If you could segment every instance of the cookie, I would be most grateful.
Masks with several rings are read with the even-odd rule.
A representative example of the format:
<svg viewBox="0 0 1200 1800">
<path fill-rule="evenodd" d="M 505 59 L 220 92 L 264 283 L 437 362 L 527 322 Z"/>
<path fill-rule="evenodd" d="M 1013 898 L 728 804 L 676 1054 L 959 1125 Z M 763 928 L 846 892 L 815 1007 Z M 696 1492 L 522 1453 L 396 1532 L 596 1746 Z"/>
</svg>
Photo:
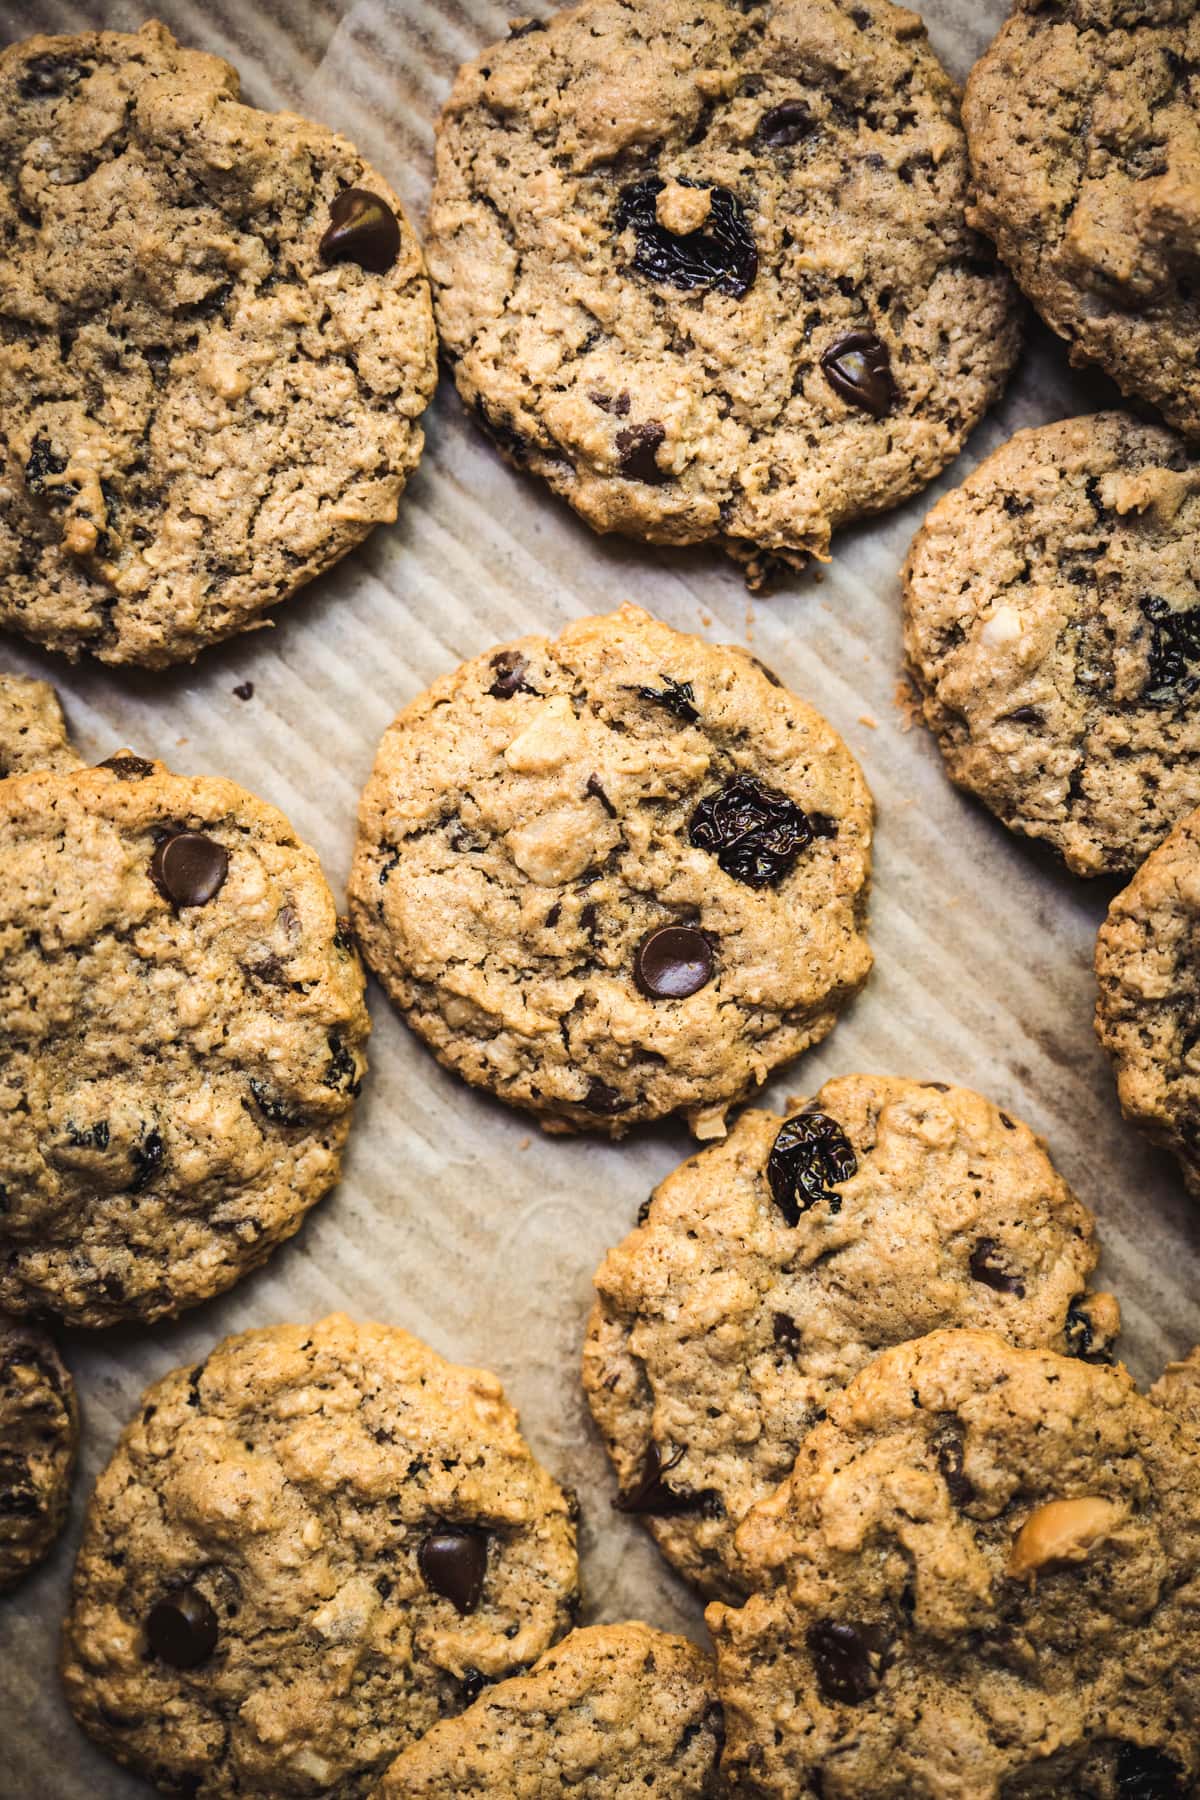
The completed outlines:
<svg viewBox="0 0 1200 1800">
<path fill-rule="evenodd" d="M 54 689 L 46 683 L 0 672 L 0 779 L 37 768 L 69 769 L 79 766 L 81 760 L 69 742 L 63 713 Z"/>
<path fill-rule="evenodd" d="M 223 1289 L 265 1259 L 334 1183 L 365 1063 L 364 976 L 313 851 L 299 840 L 282 814 L 225 779 L 175 776 L 162 766 L 123 751 L 98 768 L 37 772 L 0 782 L 0 1164 L 0 1307 L 22 1314 L 48 1311 L 81 1326 L 170 1315 Z"/>
<path fill-rule="evenodd" d="M 1200 813 L 1188 814 L 1141 866 L 1127 887 L 1113 901 L 1097 938 L 1095 961 L 1098 990 L 1095 1024 L 1099 1040 L 1113 1062 L 1122 1112 L 1140 1129 L 1178 1157 L 1189 1191 L 1200 1199 L 1200 1059 L 1196 1019 L 1200 993 L 1196 946 L 1200 922 Z"/>
<path fill-rule="evenodd" d="M 837 525 L 894 506 L 939 474 L 1001 391 L 1018 351 L 1019 317 L 1011 282 L 964 220 L 968 171 L 954 85 L 934 57 L 918 15 L 877 0 L 768 0 L 749 9 L 730 0 L 590 0 L 541 24 L 528 21 L 460 72 L 439 124 L 428 247 L 439 333 L 462 397 L 510 461 L 538 473 L 595 529 L 676 545 L 715 541 L 747 565 L 753 585 L 776 563 L 824 556 Z"/>
<path fill-rule="evenodd" d="M 989 234 L 1020 285 L 1051 328 L 1070 345 L 1074 363 L 1096 362 L 1126 393 L 1154 404 L 1169 422 L 1190 436 L 1200 435 L 1200 370 L 1195 351 L 1200 332 L 1200 289 L 1197 285 L 1197 234 L 1200 229 L 1200 100 L 1192 72 L 1200 56 L 1200 14 L 1192 0 L 1016 0 L 1012 16 L 971 73 L 962 105 L 973 174 L 971 222 Z"/>
<path fill-rule="evenodd" d="M 386 733 L 362 801 L 350 895 L 351 913 L 365 956 L 412 1026 L 445 1065 L 559 1131 L 598 1130 L 619 1137 L 634 1123 L 685 1110 L 698 1136 L 722 1136 L 726 1108 L 827 1032 L 872 962 L 864 936 L 872 802 L 855 761 L 829 725 L 742 650 L 679 634 L 631 607 L 572 625 L 554 642 L 532 636 L 469 661 L 411 704 Z"/>
<path fill-rule="evenodd" d="M 722 1730 L 711 1659 L 689 1641 L 635 1623 L 577 1629 L 541 1659 L 530 1673 L 489 1688 L 465 1713 L 437 1725 L 397 1759 L 375 1791 L 373 1800 L 438 1800 L 452 1795 L 474 1800 L 561 1800 L 628 1800 L 647 1795 L 663 1800 L 696 1800 L 717 1794 Z"/>
<path fill-rule="evenodd" d="M 816 1800 L 1051 1800 L 1185 1800 L 1200 1784 L 1200 1432 L 1138 1394 L 1127 1372 L 1010 1346 L 992 1333 L 944 1331 L 890 1350 L 859 1375 L 807 1439 L 791 1479 L 747 1517 L 737 1535 L 760 1588 L 741 1610 L 709 1606 L 727 1731 L 726 1768 L 734 1793 Z"/>
<path fill-rule="evenodd" d="M 1159 1404 L 1182 1413 L 1200 1428 L 1200 1345 L 1182 1361 L 1170 1364 L 1150 1391 L 1151 1398 Z"/>
<path fill-rule="evenodd" d="M 827 1082 L 806 1106 L 786 1120 L 766 1111 L 746 1111 L 726 1139 L 682 1164 L 654 1193 L 636 1230 L 602 1262 L 583 1357 L 584 1390 L 617 1472 L 621 1509 L 642 1519 L 677 1570 L 710 1595 L 736 1596 L 746 1590 L 733 1539 L 738 1522 L 788 1474 L 807 1432 L 842 1387 L 883 1348 L 946 1325 L 992 1329 L 1016 1342 L 1102 1358 L 1120 1324 L 1112 1296 L 1087 1292 L 1098 1254 L 1093 1221 L 1050 1162 L 1044 1143 L 1021 1123 L 967 1089 L 888 1077 L 852 1076 Z"/>
<path fill-rule="evenodd" d="M 533 1459 L 494 1375 L 449 1364 L 403 1330 L 333 1316 L 313 1326 L 281 1326 L 228 1338 L 200 1365 L 175 1370 L 149 1389 L 99 1481 L 89 1508 L 64 1635 L 63 1677 L 78 1722 L 104 1749 L 166 1789 L 207 1800 L 321 1793 L 342 1800 L 367 1793 L 400 1750 L 445 1715 L 462 1711 L 483 1684 L 519 1672 L 568 1629 L 578 1597 L 573 1503 Z"/>
<path fill-rule="evenodd" d="M 1200 512 L 1200 462 L 1172 432 L 1114 412 L 1022 430 L 934 507 L 912 546 L 905 572 L 905 642 L 909 671 L 952 779 L 976 795 L 1012 830 L 1052 845 L 1078 875 L 1132 870 L 1200 799 Z"/>
<path fill-rule="evenodd" d="M 0 54 L 0 450 L 0 624 L 70 656 L 157 667 L 192 658 L 206 645 L 245 629 L 360 542 L 374 524 L 390 519 L 423 445 L 418 420 L 435 384 L 434 339 L 427 277 L 418 243 L 394 193 L 346 140 L 289 113 L 269 114 L 239 103 L 237 72 L 218 58 L 179 47 L 164 26 L 153 22 L 132 36 L 115 32 L 33 38 Z"/>
<path fill-rule="evenodd" d="M 9 1589 L 46 1556 L 65 1523 L 79 1432 L 78 1410 L 73 1380 L 51 1339 L 44 1332 L 25 1323 L 0 1317 L 0 1593 Z"/>
</svg>

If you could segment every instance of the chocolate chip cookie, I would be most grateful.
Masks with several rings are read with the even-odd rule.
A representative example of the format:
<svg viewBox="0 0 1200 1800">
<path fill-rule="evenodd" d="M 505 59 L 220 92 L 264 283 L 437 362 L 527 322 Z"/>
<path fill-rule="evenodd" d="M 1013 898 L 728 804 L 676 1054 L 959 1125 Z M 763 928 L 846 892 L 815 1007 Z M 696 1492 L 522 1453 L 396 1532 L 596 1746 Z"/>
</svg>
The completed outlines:
<svg viewBox="0 0 1200 1800">
<path fill-rule="evenodd" d="M 905 571 L 905 640 L 909 669 L 952 779 L 978 796 L 1011 829 L 1053 845 L 1078 875 L 1134 869 L 1182 815 L 1200 804 L 1200 463 L 1174 433 L 1114 411 L 1019 432 L 933 509 L 913 545 Z"/>
<path fill-rule="evenodd" d="M 722 1728 L 711 1659 L 692 1643 L 636 1623 L 578 1629 L 545 1655 L 529 1673 L 488 1689 L 465 1713 L 437 1725 L 398 1758 L 376 1790 L 372 1800 L 439 1800 L 452 1795 L 472 1800 L 558 1800 L 629 1800 L 650 1794 L 660 1800 L 697 1800 L 717 1794 Z"/>
<path fill-rule="evenodd" d="M 175 1370 L 149 1389 L 96 1488 L 89 1510 L 65 1629 L 63 1670 L 68 1700 L 81 1725 L 110 1753 L 167 1789 L 208 1800 L 320 1793 L 341 1800 L 367 1793 L 399 1751 L 443 1716 L 461 1711 L 485 1684 L 522 1670 L 568 1629 L 578 1597 L 573 1503 L 533 1459 L 494 1375 L 449 1364 L 403 1330 L 332 1317 L 312 1326 L 280 1326 L 227 1339 L 200 1365 Z"/>
<path fill-rule="evenodd" d="M 429 250 L 440 336 L 463 398 L 510 461 L 539 473 L 593 527 L 672 545 L 716 541 L 746 564 L 753 584 L 776 562 L 825 556 L 835 526 L 898 504 L 941 471 L 1002 388 L 1018 350 L 1019 324 L 1011 282 L 964 220 L 968 169 L 954 86 L 931 52 L 919 16 L 878 0 L 773 0 L 748 8 L 728 0 L 590 0 L 547 21 L 523 25 L 460 72 L 439 125 Z"/>
<path fill-rule="evenodd" d="M 1190 0 L 1016 0 L 1012 16 L 969 76 L 963 107 L 974 180 L 971 222 L 986 231 L 1047 323 L 1070 344 L 1073 361 L 1097 363 L 1128 393 L 1153 403 L 1171 423 L 1192 437 L 1200 433 L 1200 282 L 1200 88 L 1200 12 Z"/>
<path fill-rule="evenodd" d="M 1019 1343 L 1103 1358 L 1120 1324 L 1113 1297 L 1086 1291 L 1098 1256 L 1093 1220 L 1056 1171 L 1041 1140 L 1019 1121 L 968 1090 L 896 1078 L 853 1076 L 827 1082 L 808 1105 L 785 1120 L 764 1110 L 744 1112 L 725 1141 L 688 1160 L 656 1189 L 637 1228 L 602 1264 L 582 1362 L 589 1404 L 617 1470 L 621 1509 L 642 1518 L 674 1567 L 708 1594 L 730 1596 L 746 1591 L 733 1539 L 738 1522 L 788 1474 L 806 1433 L 849 1379 L 884 1347 L 949 1324 L 992 1329 Z"/>
<path fill-rule="evenodd" d="M 37 769 L 66 769 L 79 766 L 81 760 L 69 742 L 62 709 L 55 691 L 50 684 L 0 672 L 0 778 Z"/>
<path fill-rule="evenodd" d="M 0 1594 L 10 1588 L 45 1557 L 65 1523 L 79 1431 L 78 1410 L 73 1380 L 51 1339 L 43 1331 L 23 1322 L 0 1317 Z"/>
<path fill-rule="evenodd" d="M 858 766 L 832 728 L 744 651 L 675 632 L 629 606 L 570 626 L 555 642 L 531 636 L 467 662 L 407 707 L 385 735 L 363 800 L 350 891 L 352 916 L 365 956 L 411 1024 L 444 1064 L 559 1131 L 600 1130 L 619 1137 L 634 1123 L 684 1109 L 699 1136 L 721 1136 L 727 1107 L 828 1031 L 871 967 L 864 935 L 872 805 Z"/>
<path fill-rule="evenodd" d="M 830 1404 L 829 1418 L 809 1435 L 790 1479 L 742 1523 L 738 1540 L 760 1588 L 740 1611 L 709 1606 L 728 1736 L 726 1769 L 737 1794 L 832 1800 L 1051 1800 L 1186 1799 L 1200 1785 L 1200 1431 L 1137 1393 L 1127 1372 L 1010 1346 L 992 1333 L 939 1332 L 887 1351 Z"/>
<path fill-rule="evenodd" d="M 1098 935 L 1095 960 L 1098 989 L 1096 1032 L 1114 1064 L 1122 1112 L 1152 1138 L 1177 1156 L 1190 1192 L 1200 1199 L 1200 968 L 1196 956 L 1200 925 L 1200 814 L 1197 810 L 1183 819 L 1142 865 L 1128 886 L 1114 900 Z"/>
<path fill-rule="evenodd" d="M 183 777 L 127 751 L 97 768 L 40 771 L 0 782 L 0 1307 L 23 1314 L 46 1311 L 83 1326 L 170 1315 L 224 1288 L 265 1259 L 334 1183 L 363 1071 L 367 1021 L 362 970 L 315 856 L 278 812 L 225 779 Z"/>
<path fill-rule="evenodd" d="M 423 444 L 417 421 L 434 387 L 434 334 L 421 250 L 393 192 L 346 140 L 290 114 L 269 114 L 239 103 L 237 73 L 220 59 L 179 47 L 164 26 L 153 22 L 134 35 L 109 32 L 31 39 L 0 54 L 0 616 L 0 624 L 64 653 L 161 668 L 249 626 L 358 543 L 376 522 L 390 519 Z"/>
</svg>

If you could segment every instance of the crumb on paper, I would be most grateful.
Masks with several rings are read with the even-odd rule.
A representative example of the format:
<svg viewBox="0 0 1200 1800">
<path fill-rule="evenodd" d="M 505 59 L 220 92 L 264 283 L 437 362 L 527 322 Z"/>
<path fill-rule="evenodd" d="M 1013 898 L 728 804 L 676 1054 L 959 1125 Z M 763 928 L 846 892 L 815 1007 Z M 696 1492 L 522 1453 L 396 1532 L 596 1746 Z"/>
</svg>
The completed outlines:
<svg viewBox="0 0 1200 1800">
<path fill-rule="evenodd" d="M 747 643 L 753 642 L 755 618 L 753 603 L 748 600 L 746 605 L 745 622 L 745 634 Z"/>
<path fill-rule="evenodd" d="M 699 615 L 701 624 L 704 629 L 710 629 L 714 622 L 713 615 L 706 610 L 702 609 Z"/>
<path fill-rule="evenodd" d="M 897 680 L 893 697 L 894 704 L 901 716 L 900 729 L 907 734 L 921 720 L 922 712 L 919 696 L 909 676 L 905 673 Z"/>
<path fill-rule="evenodd" d="M 878 723 L 875 718 L 865 713 L 858 716 L 858 723 L 872 730 L 878 730 Z"/>
<path fill-rule="evenodd" d="M 532 1139 L 528 1135 L 519 1140 L 517 1147 L 518 1151 L 523 1152 L 529 1149 Z"/>
<path fill-rule="evenodd" d="M 189 740 L 186 736 L 180 736 L 175 741 L 177 747 L 181 747 L 186 746 Z"/>
</svg>

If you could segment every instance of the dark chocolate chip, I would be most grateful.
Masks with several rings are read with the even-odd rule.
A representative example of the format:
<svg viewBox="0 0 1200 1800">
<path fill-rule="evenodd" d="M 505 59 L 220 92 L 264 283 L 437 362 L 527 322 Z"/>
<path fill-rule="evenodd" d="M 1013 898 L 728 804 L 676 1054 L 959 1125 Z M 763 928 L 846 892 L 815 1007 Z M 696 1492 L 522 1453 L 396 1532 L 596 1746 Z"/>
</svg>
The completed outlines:
<svg viewBox="0 0 1200 1800">
<path fill-rule="evenodd" d="M 788 1119 L 777 1134 L 768 1159 L 767 1176 L 773 1198 L 789 1227 L 797 1225 L 800 1215 L 824 1200 L 832 1213 L 840 1212 L 841 1198 L 832 1187 L 852 1178 L 857 1169 L 856 1155 L 840 1124 L 820 1111 L 808 1111 Z"/>
<path fill-rule="evenodd" d="M 48 54 L 30 59 L 17 85 L 20 97 L 30 99 L 59 98 L 79 82 L 84 72 L 83 67 L 69 58 Z"/>
<path fill-rule="evenodd" d="M 140 1140 L 131 1147 L 130 1154 L 134 1169 L 134 1179 L 130 1182 L 128 1192 L 139 1192 L 147 1186 L 157 1172 L 165 1157 L 165 1146 L 160 1133 L 154 1129 L 145 1132 Z"/>
<path fill-rule="evenodd" d="M 319 249 L 322 259 L 327 262 L 351 261 L 371 272 L 382 274 L 392 267 L 399 253 L 401 239 L 398 221 L 390 206 L 380 196 L 363 189 L 351 188 L 339 193 L 330 206 L 330 223 L 321 240 Z"/>
<path fill-rule="evenodd" d="M 703 1504 L 703 1496 L 671 1489 L 665 1478 L 681 1461 L 686 1449 L 681 1446 L 663 1462 L 657 1445 L 652 1439 L 646 1449 L 642 1471 L 636 1486 L 627 1493 L 619 1495 L 615 1503 L 616 1510 L 626 1514 L 662 1517 L 680 1514 L 698 1509 Z"/>
<path fill-rule="evenodd" d="M 587 1092 L 581 1104 L 588 1110 L 601 1115 L 613 1115 L 627 1108 L 630 1103 L 615 1088 L 596 1078 L 591 1078 Z"/>
<path fill-rule="evenodd" d="M 730 777 L 721 789 L 701 800 L 688 826 L 691 845 L 715 854 L 720 868 L 731 877 L 755 888 L 777 884 L 792 869 L 801 851 L 813 841 L 814 833 L 811 820 L 787 795 L 748 774 Z"/>
<path fill-rule="evenodd" d="M 751 289 L 758 270 L 757 248 L 740 201 L 728 188 L 684 180 L 683 186 L 709 187 L 710 209 L 704 228 L 677 236 L 658 223 L 656 202 L 666 183 L 655 176 L 625 187 L 620 196 L 615 217 L 617 231 L 631 229 L 637 242 L 631 268 L 649 280 L 687 290 L 704 287 L 740 299 Z"/>
<path fill-rule="evenodd" d="M 850 404 L 881 418 L 888 412 L 895 398 L 896 390 L 887 349 L 874 332 L 854 331 L 837 340 L 821 357 L 821 368 L 836 393 Z"/>
<path fill-rule="evenodd" d="M 328 1037 L 329 1060 L 323 1080 L 324 1085 L 356 1096 L 361 1089 L 361 1078 L 354 1055 L 348 1050 L 338 1033 L 331 1033 Z"/>
<path fill-rule="evenodd" d="M 176 908 L 203 906 L 213 899 L 225 881 L 229 862 L 228 853 L 221 845 L 199 832 L 183 831 L 164 835 L 159 841 L 150 863 L 150 875 L 164 897 Z"/>
<path fill-rule="evenodd" d="M 255 690 L 254 683 L 248 680 L 235 686 L 232 691 L 235 697 L 242 701 L 248 701 L 253 698 Z"/>
<path fill-rule="evenodd" d="M 144 779 L 153 774 L 154 767 L 153 763 L 128 753 L 122 753 L 109 758 L 98 766 L 115 774 L 119 779 L 128 781 Z"/>
<path fill-rule="evenodd" d="M 644 699 L 661 706 L 685 722 L 696 722 L 700 716 L 695 704 L 694 686 L 690 681 L 680 681 L 660 671 L 660 678 L 664 684 L 662 689 L 656 689 L 650 686 L 638 686 L 635 691 Z"/>
<path fill-rule="evenodd" d="M 1141 698 L 1143 703 L 1157 707 L 1173 706 L 1192 698 L 1200 687 L 1200 607 L 1174 611 L 1165 599 L 1153 595 L 1140 601 L 1140 608 L 1150 627 L 1151 639 L 1146 686 Z"/>
<path fill-rule="evenodd" d="M 997 1258 L 1000 1247 L 996 1240 L 989 1238 L 981 1238 L 971 1252 L 969 1265 L 972 1277 L 996 1291 L 1023 1297 L 1026 1291 L 1024 1282 L 1005 1268 Z"/>
<path fill-rule="evenodd" d="M 1087 1305 L 1086 1296 L 1078 1296 L 1070 1302 L 1065 1325 L 1066 1350 L 1069 1355 L 1080 1360 L 1104 1364 L 1113 1361 L 1113 1353 L 1110 1346 L 1102 1345 L 1099 1349 L 1095 1349 L 1095 1330 Z"/>
<path fill-rule="evenodd" d="M 975 1494 L 974 1486 L 964 1472 L 965 1445 L 961 1431 L 956 1424 L 948 1423 L 936 1434 L 933 1440 L 939 1470 L 954 1503 L 961 1508 L 970 1504 Z"/>
<path fill-rule="evenodd" d="M 1186 1792 L 1182 1770 L 1175 1759 L 1155 1748 L 1123 1742 L 1118 1746 L 1117 1765 L 1117 1790 L 1120 1800 L 1183 1800 Z"/>
<path fill-rule="evenodd" d="M 715 963 L 712 948 L 706 936 L 696 928 L 681 926 L 664 926 L 651 931 L 642 940 L 635 955 L 634 974 L 639 991 L 650 999 L 683 999 L 695 994 L 714 977 Z"/>
<path fill-rule="evenodd" d="M 658 465 L 656 454 L 665 437 L 665 429 L 659 421 L 652 420 L 622 428 L 617 432 L 615 441 L 619 462 L 619 471 L 625 478 L 653 485 L 660 485 L 671 480 L 671 475 Z"/>
<path fill-rule="evenodd" d="M 781 102 L 763 114 L 756 129 L 756 136 L 760 142 L 775 148 L 791 147 L 814 131 L 814 119 L 806 103 L 798 98 Z"/>
<path fill-rule="evenodd" d="M 807 1633 L 807 1643 L 821 1691 L 827 1700 L 853 1705 L 861 1704 L 877 1690 L 887 1663 L 888 1636 L 878 1627 L 856 1622 L 825 1620 L 812 1624 Z"/>
<path fill-rule="evenodd" d="M 526 682 L 524 677 L 528 667 L 527 659 L 515 650 L 500 651 L 492 657 L 490 665 L 496 677 L 487 691 L 492 698 L 508 701 L 520 691 L 533 694 L 538 692 Z"/>
<path fill-rule="evenodd" d="M 471 1705 L 489 1683 L 489 1679 L 474 1667 L 468 1667 L 464 1672 L 460 1685 L 465 1705 Z"/>
<path fill-rule="evenodd" d="M 429 1533 L 422 1542 L 418 1554 L 418 1565 L 423 1580 L 428 1588 L 451 1601 L 461 1616 L 475 1612 L 481 1597 L 487 1565 L 487 1538 L 485 1533 L 473 1529 L 444 1525 Z"/>
<path fill-rule="evenodd" d="M 799 1325 L 787 1314 L 776 1312 L 773 1316 L 773 1334 L 775 1343 L 790 1354 L 797 1354 L 802 1346 L 803 1336 Z"/>
<path fill-rule="evenodd" d="M 598 408 L 614 416 L 627 417 L 631 406 L 631 397 L 628 390 L 622 390 L 617 396 L 611 396 L 602 390 L 592 390 L 588 397 Z"/>
<path fill-rule="evenodd" d="M 146 1634 L 150 1649 L 156 1658 L 178 1669 L 191 1669 L 203 1663 L 215 1648 L 219 1633 L 217 1616 L 211 1604 L 199 1590 L 189 1585 L 176 1590 L 156 1602 L 146 1618 Z"/>
<path fill-rule="evenodd" d="M 1009 713 L 1002 716 L 1002 722 L 1011 722 L 1033 726 L 1040 726 L 1043 722 L 1043 714 L 1039 709 L 1033 706 L 1027 705 L 1015 709 Z"/>
</svg>

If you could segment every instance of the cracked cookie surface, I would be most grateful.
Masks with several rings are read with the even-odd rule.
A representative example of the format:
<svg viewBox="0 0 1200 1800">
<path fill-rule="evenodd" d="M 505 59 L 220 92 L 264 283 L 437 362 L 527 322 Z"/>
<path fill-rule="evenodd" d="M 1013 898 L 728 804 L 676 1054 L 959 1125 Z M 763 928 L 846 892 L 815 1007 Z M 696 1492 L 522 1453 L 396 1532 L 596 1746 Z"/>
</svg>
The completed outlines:
<svg viewBox="0 0 1200 1800">
<path fill-rule="evenodd" d="M 0 1594 L 12 1586 L 47 1555 L 65 1522 L 79 1431 L 79 1416 L 73 1380 L 51 1339 L 43 1331 L 23 1322 L 0 1317 Z"/>
<path fill-rule="evenodd" d="M 595 528 L 673 544 L 718 540 L 759 579 L 771 563 L 824 555 L 837 524 L 896 505 L 944 468 L 1002 387 L 1019 347 L 1015 292 L 984 241 L 966 227 L 967 162 L 954 86 L 931 53 L 918 15 L 877 0 L 774 0 L 748 9 L 718 0 L 590 0 L 539 25 L 525 25 L 460 71 L 439 126 L 428 248 L 440 336 L 462 396 L 510 460 L 537 472 Z"/>
<path fill-rule="evenodd" d="M 556 1800 L 567 1793 L 575 1800 L 703 1800 L 718 1794 L 721 1721 L 711 1658 L 691 1642 L 636 1623 L 595 1626 L 573 1632 L 525 1674 L 489 1689 L 463 1714 L 435 1726 L 395 1761 L 371 1800 L 439 1800 L 452 1795 L 467 1800 Z"/>
<path fill-rule="evenodd" d="M 805 1442 L 792 1477 L 743 1521 L 738 1538 L 759 1587 L 741 1610 L 709 1606 L 727 1733 L 726 1771 L 734 1793 L 816 1800 L 1060 1800 L 1068 1794 L 1094 1800 L 1183 1800 L 1200 1790 L 1200 1437 L 1195 1426 L 1138 1394 L 1127 1372 L 1013 1347 L 988 1332 L 940 1332 L 888 1351 L 853 1380 Z"/>
<path fill-rule="evenodd" d="M 394 519 L 398 498 L 422 448 L 418 419 L 434 387 L 434 340 L 428 283 L 419 246 L 394 194 L 346 140 L 290 114 L 272 115 L 239 103 L 237 73 L 218 58 L 179 47 L 161 24 L 136 32 L 33 38 L 0 54 L 0 594 L 0 624 L 75 658 L 85 650 L 107 662 L 165 666 L 249 626 L 360 541 L 377 521 Z M 322 253 L 335 199 L 346 189 L 373 192 L 399 223 L 399 241 L 388 267 L 349 261 L 346 240 Z"/>
<path fill-rule="evenodd" d="M 1113 900 L 1097 938 L 1095 963 L 1098 989 L 1094 1026 L 1114 1066 L 1122 1112 L 1136 1125 L 1178 1158 L 1190 1193 L 1200 1200 L 1200 819 L 1199 810 L 1187 816 L 1141 866 L 1127 887 Z"/>
<path fill-rule="evenodd" d="M 573 1503 L 533 1458 L 493 1374 L 452 1365 L 403 1330 L 333 1316 L 311 1326 L 281 1326 L 226 1339 L 197 1367 L 177 1369 L 147 1390 L 91 1500 L 65 1629 L 63 1670 L 68 1699 L 79 1722 L 106 1750 L 169 1790 L 199 1797 L 321 1795 L 344 1800 L 367 1793 L 398 1751 L 443 1716 L 463 1709 L 481 1684 L 520 1671 L 569 1628 L 578 1596 Z"/>
<path fill-rule="evenodd" d="M 1009 828 L 1052 845 L 1078 875 L 1133 870 L 1200 797 L 1200 462 L 1173 432 L 1112 412 L 1023 430 L 993 454 L 932 510 L 912 546 L 905 571 L 905 642 L 908 665 L 952 779 L 979 797 Z"/>
<path fill-rule="evenodd" d="M 1056 1171 L 1042 1142 L 1028 1127 L 969 1090 L 890 1077 L 852 1076 L 830 1081 L 788 1121 L 766 1111 L 746 1111 L 723 1142 L 688 1160 L 655 1190 L 639 1226 L 601 1264 L 583 1359 L 584 1390 L 616 1469 L 624 1509 L 641 1517 L 670 1561 L 707 1594 L 733 1596 L 746 1591 L 733 1537 L 739 1521 L 788 1474 L 806 1434 L 841 1388 L 883 1348 L 943 1326 L 986 1327 L 1018 1343 L 1103 1357 L 1119 1326 L 1119 1310 L 1111 1296 L 1086 1292 L 1098 1255 L 1093 1220 Z"/>
<path fill-rule="evenodd" d="M 871 799 L 857 764 L 831 727 L 743 651 L 673 631 L 634 607 L 573 624 L 554 642 L 532 636 L 467 662 L 407 707 L 385 735 L 363 798 L 350 892 L 352 919 L 365 956 L 411 1024 L 447 1067 L 539 1117 L 546 1129 L 624 1132 L 631 1124 L 685 1109 L 698 1136 L 721 1136 L 726 1107 L 828 1031 L 871 967 L 864 934 L 871 831 Z"/>
<path fill-rule="evenodd" d="M 0 998 L 0 1306 L 19 1313 L 49 1311 L 76 1325 L 168 1316 L 223 1289 L 265 1259 L 334 1183 L 364 1065 L 368 1022 L 361 964 L 339 921 L 315 852 L 298 840 L 284 816 L 226 779 L 181 776 L 124 751 L 97 768 L 27 773 L 0 782 Z"/>
<path fill-rule="evenodd" d="M 1047 323 L 1070 344 L 1073 361 L 1097 363 L 1128 393 L 1153 403 L 1171 423 L 1192 437 L 1200 435 L 1200 281 L 1200 7 L 1188 0 L 1017 0 L 1012 16 L 970 74 L 963 105 L 973 173 L 972 222 L 986 231 Z"/>
</svg>

